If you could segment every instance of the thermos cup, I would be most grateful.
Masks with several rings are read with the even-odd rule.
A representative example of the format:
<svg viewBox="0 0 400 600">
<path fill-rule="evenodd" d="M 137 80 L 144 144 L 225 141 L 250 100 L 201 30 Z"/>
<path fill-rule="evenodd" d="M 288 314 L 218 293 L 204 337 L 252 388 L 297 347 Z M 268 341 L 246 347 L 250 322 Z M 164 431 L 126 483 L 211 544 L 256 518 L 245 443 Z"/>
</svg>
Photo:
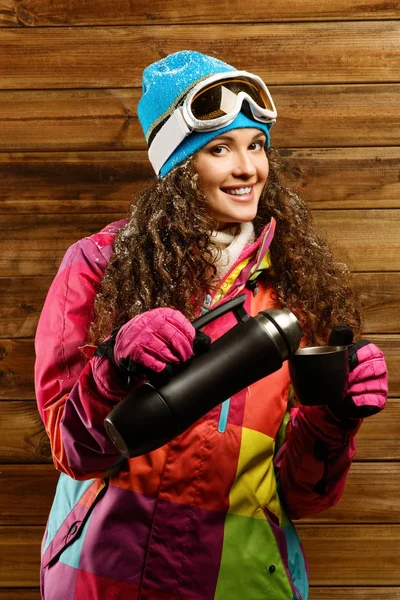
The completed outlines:
<svg viewBox="0 0 400 600">
<path fill-rule="evenodd" d="M 262 378 L 278 370 L 284 361 L 294 354 L 299 346 L 302 335 L 302 329 L 296 317 L 289 311 L 282 309 L 272 309 L 259 312 L 255 317 L 250 317 L 244 308 L 246 294 L 242 294 L 192 321 L 196 331 L 223 315 L 232 311 L 238 321 L 236 325 L 210 345 L 204 353 L 195 355 L 188 361 L 172 370 L 172 375 L 164 379 L 160 385 L 155 382 L 159 377 L 147 382 L 135 389 L 111 411 L 105 420 L 106 431 L 121 454 L 127 458 L 137 456 L 157 449 L 183 432 L 213 408 L 236 393 Z"/>
<path fill-rule="evenodd" d="M 304 405 L 338 404 L 344 398 L 349 372 L 349 363 L 348 346 L 338 346 L 328 345 L 302 348 L 289 358 L 289 372 L 297 400 Z"/>
</svg>

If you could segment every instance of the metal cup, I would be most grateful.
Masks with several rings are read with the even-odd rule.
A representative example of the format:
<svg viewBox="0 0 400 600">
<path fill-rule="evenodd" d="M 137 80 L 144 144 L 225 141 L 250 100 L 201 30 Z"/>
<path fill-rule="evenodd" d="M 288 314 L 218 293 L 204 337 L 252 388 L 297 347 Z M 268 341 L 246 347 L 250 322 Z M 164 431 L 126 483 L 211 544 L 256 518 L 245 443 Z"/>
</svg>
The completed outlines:
<svg viewBox="0 0 400 600">
<path fill-rule="evenodd" d="M 297 400 L 304 405 L 316 405 L 333 404 L 341 402 L 345 394 L 349 371 L 348 346 L 314 346 L 300 349 L 289 358 L 289 371 Z"/>
</svg>

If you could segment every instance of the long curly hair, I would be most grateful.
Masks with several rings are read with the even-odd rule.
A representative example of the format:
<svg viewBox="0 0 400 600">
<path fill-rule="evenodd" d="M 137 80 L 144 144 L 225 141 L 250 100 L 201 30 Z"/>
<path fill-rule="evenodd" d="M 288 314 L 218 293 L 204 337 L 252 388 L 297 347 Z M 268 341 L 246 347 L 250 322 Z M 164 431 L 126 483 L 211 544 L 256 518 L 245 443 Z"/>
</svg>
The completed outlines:
<svg viewBox="0 0 400 600">
<path fill-rule="evenodd" d="M 207 293 L 216 285 L 215 251 L 209 238 L 217 225 L 207 213 L 206 200 L 199 187 L 193 157 L 141 193 L 132 204 L 127 224 L 117 233 L 112 256 L 95 300 L 94 316 L 89 334 L 92 343 L 98 343 L 108 335 L 114 327 L 119 326 L 138 314 L 155 307 L 171 307 L 181 311 L 190 319 L 194 318 Z M 277 151 L 271 149 L 267 152 L 270 166 L 269 176 L 261 196 L 254 224 L 256 237 L 273 216 L 277 221 L 276 232 L 270 248 L 272 267 L 263 277 L 268 280 L 282 306 L 291 310 L 301 320 L 308 343 L 326 343 L 330 331 L 336 324 L 347 323 L 358 336 L 361 328 L 361 318 L 357 299 L 352 291 L 349 269 L 343 264 L 334 260 L 332 250 L 323 237 L 315 231 L 312 216 L 306 204 L 287 184 L 287 172 Z"/>
</svg>

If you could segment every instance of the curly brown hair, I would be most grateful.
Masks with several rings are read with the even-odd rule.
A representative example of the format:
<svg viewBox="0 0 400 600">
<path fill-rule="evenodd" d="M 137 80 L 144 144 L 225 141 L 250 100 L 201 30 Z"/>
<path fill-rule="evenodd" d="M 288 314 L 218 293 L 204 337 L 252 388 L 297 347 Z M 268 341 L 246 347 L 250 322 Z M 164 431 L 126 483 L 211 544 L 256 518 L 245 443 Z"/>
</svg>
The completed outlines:
<svg viewBox="0 0 400 600">
<path fill-rule="evenodd" d="M 217 225 L 207 213 L 206 200 L 199 187 L 193 157 L 138 196 L 131 206 L 130 216 L 125 227 L 120 230 L 115 241 L 113 253 L 95 300 L 94 317 L 90 331 L 90 340 L 97 343 L 106 337 L 115 326 L 119 326 L 138 314 L 155 307 L 171 307 L 179 310 L 190 319 L 194 318 L 207 292 L 213 288 L 215 280 L 215 252 L 210 241 L 211 233 Z M 343 263 L 335 262 L 331 248 L 320 234 L 315 231 L 311 214 L 305 202 L 287 185 L 284 166 L 278 152 L 270 149 L 268 153 L 270 172 L 259 202 L 257 215 L 254 221 L 255 232 L 257 236 L 273 216 L 278 222 L 271 248 L 272 267 L 264 276 L 270 283 L 283 307 L 289 309 L 301 320 L 308 343 L 325 343 L 332 327 L 343 322 L 351 326 L 357 336 L 361 328 L 361 319 L 357 300 L 352 290 L 349 271 Z"/>
</svg>

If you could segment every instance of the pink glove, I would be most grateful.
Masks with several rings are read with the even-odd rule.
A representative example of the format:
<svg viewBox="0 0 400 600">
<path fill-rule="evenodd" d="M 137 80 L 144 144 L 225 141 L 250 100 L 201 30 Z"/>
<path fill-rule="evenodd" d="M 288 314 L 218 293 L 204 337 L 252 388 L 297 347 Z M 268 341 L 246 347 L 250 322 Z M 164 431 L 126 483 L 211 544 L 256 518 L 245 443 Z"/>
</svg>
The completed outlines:
<svg viewBox="0 0 400 600">
<path fill-rule="evenodd" d="M 115 338 L 114 353 L 115 363 L 121 367 L 130 370 L 132 363 L 138 364 L 152 371 L 159 372 L 163 370 L 168 363 L 178 363 L 187 361 L 193 354 L 193 343 L 196 333 L 194 328 L 184 315 L 178 311 L 168 308 L 153 309 L 135 317 L 121 327 Z"/>
<path fill-rule="evenodd" d="M 381 350 L 375 345 L 365 340 L 363 340 L 349 348 L 349 355 L 350 371 L 346 395 L 344 402 L 347 416 L 363 418 L 377 413 L 385 407 L 388 394 L 388 377 L 387 368 L 384 356 Z"/>
<path fill-rule="evenodd" d="M 127 385 L 135 385 L 135 381 L 130 383 L 129 374 L 136 374 L 141 380 L 148 369 L 157 373 L 162 371 L 168 363 L 177 363 L 187 361 L 193 354 L 193 343 L 195 335 L 195 329 L 181 312 L 168 308 L 157 308 L 146 312 L 133 318 L 125 324 L 98 347 L 92 360 L 92 373 L 98 388 L 101 393 L 113 401 L 118 401 L 127 394 Z"/>
<path fill-rule="evenodd" d="M 363 418 L 375 414 L 384 408 L 387 400 L 388 392 L 388 377 L 387 368 L 384 356 L 381 350 L 375 345 L 364 339 L 359 342 L 349 346 L 349 362 L 350 372 L 345 397 L 341 403 L 334 407 L 330 407 L 333 412 L 338 416 L 342 418 L 346 417 L 351 418 Z"/>
</svg>

